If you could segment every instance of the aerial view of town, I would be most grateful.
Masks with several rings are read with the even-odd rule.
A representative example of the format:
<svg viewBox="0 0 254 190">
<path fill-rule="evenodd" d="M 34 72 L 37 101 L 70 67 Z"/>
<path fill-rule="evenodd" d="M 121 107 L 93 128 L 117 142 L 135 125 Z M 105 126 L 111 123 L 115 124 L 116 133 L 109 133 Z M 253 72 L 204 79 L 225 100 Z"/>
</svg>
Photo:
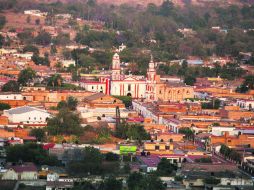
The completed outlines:
<svg viewBox="0 0 254 190">
<path fill-rule="evenodd" d="M 0 190 L 254 190 L 254 0 L 0 0 Z"/>
</svg>

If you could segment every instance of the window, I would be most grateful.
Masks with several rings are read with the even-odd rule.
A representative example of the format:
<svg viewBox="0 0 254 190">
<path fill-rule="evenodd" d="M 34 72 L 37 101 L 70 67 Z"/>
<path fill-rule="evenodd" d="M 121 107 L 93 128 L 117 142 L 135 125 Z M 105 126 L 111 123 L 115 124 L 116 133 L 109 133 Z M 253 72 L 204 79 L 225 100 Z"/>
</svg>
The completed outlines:
<svg viewBox="0 0 254 190">
<path fill-rule="evenodd" d="M 100 86 L 101 90 L 103 89 L 102 85 L 101 88 Z"/>
<path fill-rule="evenodd" d="M 128 91 L 131 91 L 131 84 L 128 84 Z"/>
<path fill-rule="evenodd" d="M 16 100 L 16 96 L 14 96 L 15 101 Z"/>
<path fill-rule="evenodd" d="M 169 150 L 169 146 L 165 146 L 165 149 L 168 150 Z"/>
<path fill-rule="evenodd" d="M 162 91 L 160 89 L 159 93 L 162 94 Z"/>
<path fill-rule="evenodd" d="M 94 86 L 92 86 L 92 89 L 94 89 Z"/>
<path fill-rule="evenodd" d="M 41 120 L 42 120 L 41 116 L 40 119 Z"/>
<path fill-rule="evenodd" d="M 31 119 L 29 116 L 29 121 Z"/>
<path fill-rule="evenodd" d="M 159 150 L 159 145 L 156 145 L 155 148 L 155 150 Z"/>
<path fill-rule="evenodd" d="M 231 141 L 232 140 L 228 140 L 229 144 Z"/>
<path fill-rule="evenodd" d="M 34 120 L 36 120 L 36 117 L 34 117 Z"/>
</svg>

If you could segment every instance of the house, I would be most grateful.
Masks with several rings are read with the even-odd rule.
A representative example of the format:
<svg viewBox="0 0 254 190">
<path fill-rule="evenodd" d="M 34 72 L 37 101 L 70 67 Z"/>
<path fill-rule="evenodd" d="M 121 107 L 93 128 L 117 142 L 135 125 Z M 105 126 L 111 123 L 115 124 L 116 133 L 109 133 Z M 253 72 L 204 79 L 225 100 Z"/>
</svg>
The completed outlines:
<svg viewBox="0 0 254 190">
<path fill-rule="evenodd" d="M 59 62 L 61 63 L 63 68 L 67 68 L 71 66 L 72 65 L 73 66 L 77 65 L 75 64 L 75 60 L 63 60 Z"/>
<path fill-rule="evenodd" d="M 237 100 L 237 104 L 236 102 L 237 106 L 239 106 L 241 109 L 250 110 L 254 108 L 254 100 L 244 99 L 241 99 Z"/>
<path fill-rule="evenodd" d="M 247 146 L 251 148 L 254 148 L 254 135 L 250 135 L 244 134 L 236 136 L 229 135 L 229 132 L 225 132 L 224 135 L 220 136 L 211 136 L 211 144 L 218 144 L 216 143 L 224 144 L 232 148 L 234 148 L 238 146 Z"/>
<path fill-rule="evenodd" d="M 38 174 L 36 166 L 32 163 L 24 163 L 20 165 L 7 166 L 7 171 L 3 174 L 2 179 L 3 180 L 37 180 L 38 178 Z"/>
<path fill-rule="evenodd" d="M 22 107 L 13 108 L 8 110 L 4 110 L 4 111 L 3 115 L 9 118 L 9 122 L 15 123 L 26 124 L 44 124 L 48 121 L 46 120 L 52 116 L 45 110 L 33 107 L 28 106 L 24 106 Z"/>
<path fill-rule="evenodd" d="M 144 171 L 148 173 L 153 172 L 157 170 L 157 167 L 161 159 L 157 156 L 138 156 L 138 159 L 141 163 L 141 169 L 142 169 L 146 170 Z"/>
<path fill-rule="evenodd" d="M 74 183 L 73 179 L 65 178 L 59 178 L 59 175 L 56 173 L 49 173 L 47 176 L 46 190 L 68 190 L 73 188 L 74 184 Z"/>
</svg>

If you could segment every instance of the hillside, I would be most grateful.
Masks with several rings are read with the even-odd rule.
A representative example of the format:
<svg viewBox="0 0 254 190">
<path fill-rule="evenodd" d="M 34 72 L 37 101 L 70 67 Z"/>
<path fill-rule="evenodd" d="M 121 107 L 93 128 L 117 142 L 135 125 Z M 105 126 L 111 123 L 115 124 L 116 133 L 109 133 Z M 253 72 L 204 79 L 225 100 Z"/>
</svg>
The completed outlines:
<svg viewBox="0 0 254 190">
<path fill-rule="evenodd" d="M 99 3 L 102 3 L 119 5 L 123 4 L 136 5 L 146 6 L 150 3 L 152 3 L 157 5 L 161 5 L 164 0 L 95 0 Z M 233 4 L 237 4 L 239 5 L 245 3 L 249 4 L 253 4 L 254 0 L 189 0 L 193 5 L 204 5 L 208 4 L 215 3 L 219 5 L 224 5 L 229 4 L 227 5 Z M 79 2 L 83 2 L 87 0 L 36 0 L 39 2 L 48 3 L 57 2 L 61 1 L 59 2 L 67 3 L 76 1 Z M 188 0 L 173 0 L 172 1 L 175 5 L 182 6 L 184 5 L 184 2 L 188 2 Z"/>
</svg>

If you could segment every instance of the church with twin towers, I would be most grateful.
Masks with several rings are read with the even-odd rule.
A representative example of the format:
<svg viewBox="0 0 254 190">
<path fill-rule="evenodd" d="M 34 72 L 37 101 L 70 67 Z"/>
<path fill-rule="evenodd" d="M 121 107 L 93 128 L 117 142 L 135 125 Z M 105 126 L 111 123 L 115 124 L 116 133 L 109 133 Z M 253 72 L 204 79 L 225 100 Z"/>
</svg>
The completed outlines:
<svg viewBox="0 0 254 190">
<path fill-rule="evenodd" d="M 182 83 L 171 83 L 167 81 L 162 81 L 159 75 L 156 74 L 156 65 L 154 62 L 152 56 L 149 64 L 146 76 L 127 74 L 127 75 L 122 73 L 120 57 L 116 52 L 112 59 L 112 71 L 110 77 L 106 76 L 105 77 L 101 77 L 99 82 L 88 82 L 82 86 L 87 90 L 97 92 L 102 92 L 109 95 L 124 96 L 130 96 L 134 99 L 142 99 L 149 102 L 154 101 L 161 101 L 180 102 L 187 98 L 193 98 L 194 94 L 193 87 L 186 85 Z"/>
</svg>

